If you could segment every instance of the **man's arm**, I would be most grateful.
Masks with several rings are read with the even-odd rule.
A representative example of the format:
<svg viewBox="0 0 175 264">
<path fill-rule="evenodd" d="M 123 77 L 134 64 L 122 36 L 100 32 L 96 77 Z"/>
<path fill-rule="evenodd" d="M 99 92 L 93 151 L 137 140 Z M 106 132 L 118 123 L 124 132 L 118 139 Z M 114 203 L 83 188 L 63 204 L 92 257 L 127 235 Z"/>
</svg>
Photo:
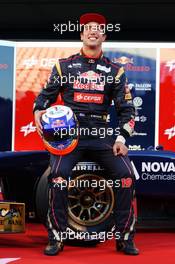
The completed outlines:
<svg viewBox="0 0 175 264">
<path fill-rule="evenodd" d="M 51 75 L 49 80 L 45 86 L 41 91 L 37 97 L 34 102 L 33 109 L 34 117 L 37 130 L 37 131 L 41 137 L 42 136 L 42 132 L 41 117 L 42 115 L 45 111 L 52 103 L 56 102 L 57 98 L 58 95 L 61 89 L 61 79 L 62 75 L 61 70 L 59 63 L 53 67 Z"/>
<path fill-rule="evenodd" d="M 118 115 L 119 121 L 120 133 L 118 137 L 116 139 L 115 143 L 113 147 L 113 151 L 115 155 L 126 155 L 128 151 L 127 147 L 125 145 L 126 139 L 133 134 L 135 121 L 134 122 L 135 113 L 135 109 L 132 101 L 132 97 L 130 92 L 126 90 L 126 78 L 125 73 L 123 67 L 121 67 L 118 72 L 116 77 L 115 78 L 115 82 L 113 90 L 113 98 L 116 110 Z"/>
</svg>

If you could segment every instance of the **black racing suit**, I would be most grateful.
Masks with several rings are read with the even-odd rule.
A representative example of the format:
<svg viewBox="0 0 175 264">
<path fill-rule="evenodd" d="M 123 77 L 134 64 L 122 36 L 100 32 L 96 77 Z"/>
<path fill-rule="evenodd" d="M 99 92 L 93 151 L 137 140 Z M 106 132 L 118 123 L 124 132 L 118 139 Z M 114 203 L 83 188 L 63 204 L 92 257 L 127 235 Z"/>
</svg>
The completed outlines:
<svg viewBox="0 0 175 264">
<path fill-rule="evenodd" d="M 44 110 L 57 100 L 57 96 L 61 94 L 64 104 L 72 109 L 76 115 L 78 119 L 80 127 L 87 127 L 91 130 L 94 128 L 108 128 L 106 117 L 111 102 L 113 99 L 119 120 L 120 134 L 125 138 L 129 137 L 133 132 L 134 116 L 135 111 L 132 102 L 131 93 L 125 93 L 125 85 L 126 79 L 124 69 L 118 65 L 113 63 L 102 54 L 96 59 L 87 57 L 80 53 L 72 56 L 66 59 L 60 59 L 53 69 L 49 81 L 36 99 L 34 105 L 34 111 L 39 110 Z M 98 135 L 90 135 L 80 136 L 78 145 L 74 151 L 67 155 L 63 156 L 59 156 L 51 155 L 50 163 L 51 167 L 51 175 L 49 178 L 49 206 L 47 222 L 49 236 L 49 240 L 60 240 L 62 233 L 66 231 L 68 215 L 68 188 L 63 188 L 58 184 L 54 184 L 64 179 L 68 181 L 73 169 L 77 162 L 81 160 L 84 154 L 89 154 L 91 160 L 96 161 L 109 172 L 107 178 L 114 180 L 119 179 L 121 184 L 119 188 L 114 188 L 115 201 L 114 212 L 114 218 L 116 226 L 116 230 L 120 233 L 120 238 L 125 240 L 132 239 L 134 234 L 134 226 L 135 220 L 133 206 L 134 184 L 134 177 L 131 164 L 127 156 L 114 156 L 112 148 L 115 141 L 112 136 L 106 135 L 102 138 Z"/>
</svg>

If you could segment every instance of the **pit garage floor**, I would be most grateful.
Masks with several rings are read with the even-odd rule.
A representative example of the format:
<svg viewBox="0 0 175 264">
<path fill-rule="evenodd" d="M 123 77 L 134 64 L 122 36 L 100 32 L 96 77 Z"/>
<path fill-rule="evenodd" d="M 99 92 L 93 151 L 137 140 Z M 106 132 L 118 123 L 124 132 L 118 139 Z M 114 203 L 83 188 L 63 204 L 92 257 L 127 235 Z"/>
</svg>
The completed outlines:
<svg viewBox="0 0 175 264">
<path fill-rule="evenodd" d="M 0 264 L 10 263 L 19 264 L 36 264 L 40 263 L 45 264 L 50 263 L 69 264 L 67 263 L 76 264 L 87 264 L 91 263 L 106 264 L 110 263 L 149 264 L 155 263 L 156 264 L 165 264 L 175 263 L 175 233 L 171 232 L 138 232 L 136 235 L 135 241 L 141 252 L 139 256 L 128 256 L 115 252 L 114 247 L 114 240 L 109 240 L 103 243 L 98 244 L 96 247 L 87 247 L 65 246 L 64 250 L 60 255 L 51 257 L 43 255 L 43 250 L 47 242 L 47 234 L 44 228 L 41 224 L 30 224 L 32 223 L 26 225 L 26 232 L 21 234 L 0 234 Z"/>
</svg>

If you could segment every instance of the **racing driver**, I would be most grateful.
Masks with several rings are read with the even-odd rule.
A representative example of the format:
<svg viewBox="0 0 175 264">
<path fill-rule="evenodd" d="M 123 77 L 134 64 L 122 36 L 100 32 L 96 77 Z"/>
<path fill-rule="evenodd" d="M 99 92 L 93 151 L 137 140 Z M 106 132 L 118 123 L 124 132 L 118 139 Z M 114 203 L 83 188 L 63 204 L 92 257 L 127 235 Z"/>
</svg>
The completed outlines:
<svg viewBox="0 0 175 264">
<path fill-rule="evenodd" d="M 115 138 L 108 134 L 103 138 L 97 135 L 80 135 L 78 146 L 70 153 L 66 155 L 51 155 L 50 163 L 51 167 L 51 177 L 49 177 L 49 206 L 47 218 L 48 237 L 49 242 L 44 251 L 45 255 L 56 255 L 63 250 L 64 243 L 61 234 L 66 231 L 68 218 L 68 188 L 61 188 L 58 183 L 56 186 L 52 183 L 68 180 L 74 167 L 84 154 L 89 154 L 91 159 L 96 161 L 101 165 L 109 172 L 109 176 L 111 180 L 119 179 L 121 183 L 119 188 L 114 188 L 115 203 L 114 210 L 114 218 L 116 229 L 120 234 L 120 239 L 116 239 L 116 251 L 120 251 L 128 255 L 138 255 L 139 251 L 135 246 L 134 242 L 135 226 L 135 221 L 133 205 L 134 193 L 134 176 L 131 164 L 127 155 L 128 149 L 125 144 L 127 138 L 132 135 L 134 127 L 134 118 L 135 110 L 132 103 L 132 98 L 126 87 L 126 79 L 124 69 L 120 65 L 112 63 L 108 58 L 103 55 L 102 48 L 102 43 L 106 40 L 106 35 L 104 29 L 107 24 L 106 19 L 103 15 L 95 13 L 86 13 L 80 17 L 80 25 L 82 26 L 81 37 L 83 45 L 79 53 L 64 59 L 59 59 L 53 68 L 49 80 L 35 100 L 34 105 L 34 117 L 38 133 L 42 136 L 42 131 L 41 116 L 50 105 L 56 101 L 59 94 L 61 94 L 64 105 L 70 107 L 77 117 L 79 123 L 79 127 L 96 128 L 107 127 L 107 114 L 112 99 L 119 119 L 119 125 L 120 129 L 119 134 Z M 69 76 L 74 76 L 73 81 L 70 81 Z M 63 77 L 67 77 L 67 81 L 62 82 Z"/>
</svg>

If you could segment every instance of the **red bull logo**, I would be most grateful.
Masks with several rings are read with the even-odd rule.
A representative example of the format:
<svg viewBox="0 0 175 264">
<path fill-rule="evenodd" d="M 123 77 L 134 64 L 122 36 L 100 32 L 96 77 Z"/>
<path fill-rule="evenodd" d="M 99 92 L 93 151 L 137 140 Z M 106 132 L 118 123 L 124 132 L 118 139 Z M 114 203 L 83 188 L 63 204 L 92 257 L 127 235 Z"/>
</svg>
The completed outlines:
<svg viewBox="0 0 175 264">
<path fill-rule="evenodd" d="M 83 73 L 82 73 L 78 76 L 77 80 L 74 81 L 73 88 L 76 89 L 93 90 L 104 91 L 104 87 L 105 83 L 103 79 L 102 80 L 103 76 L 102 75 L 97 73 L 93 71 L 88 71 Z"/>
<path fill-rule="evenodd" d="M 60 120 L 59 119 L 55 120 L 52 124 L 52 128 L 63 126 L 65 126 L 65 124 L 64 120 Z"/>
<path fill-rule="evenodd" d="M 88 71 L 83 73 L 82 73 L 79 75 L 80 79 L 83 78 L 85 78 L 89 80 L 90 81 L 95 80 L 95 82 L 98 78 L 100 81 L 101 75 L 93 71 Z"/>
<path fill-rule="evenodd" d="M 119 63 L 123 65 L 125 65 L 129 63 L 132 64 L 134 64 L 133 58 L 129 58 L 125 56 L 123 56 L 119 58 L 114 58 L 113 61 L 115 63 Z"/>
<path fill-rule="evenodd" d="M 61 150 L 62 150 L 66 147 L 65 146 L 64 144 L 61 144 L 57 145 L 57 148 Z"/>
</svg>

